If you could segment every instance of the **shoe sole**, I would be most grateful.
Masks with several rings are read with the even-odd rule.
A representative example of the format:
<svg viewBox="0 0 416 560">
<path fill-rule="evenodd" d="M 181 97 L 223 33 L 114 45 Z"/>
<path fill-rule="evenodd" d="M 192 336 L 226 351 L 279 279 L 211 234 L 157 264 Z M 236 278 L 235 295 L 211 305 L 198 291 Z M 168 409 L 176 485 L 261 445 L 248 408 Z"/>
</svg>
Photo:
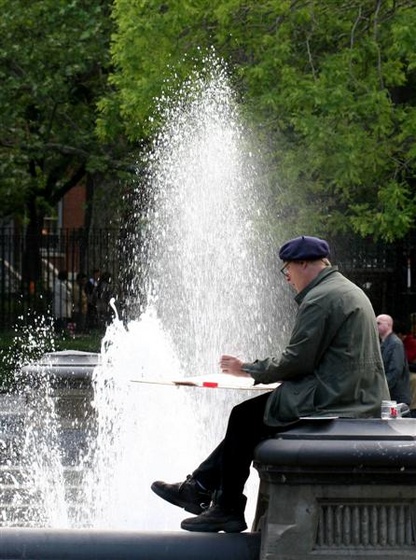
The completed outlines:
<svg viewBox="0 0 416 560">
<path fill-rule="evenodd" d="M 240 533 L 244 531 L 247 527 L 246 523 L 241 521 L 242 522 L 235 521 L 223 524 L 216 527 L 211 523 L 207 523 L 205 524 L 200 522 L 194 523 L 192 519 L 182 521 L 181 526 L 182 529 L 193 532 L 218 532 L 222 531 L 226 533 Z"/>
<path fill-rule="evenodd" d="M 193 514 L 198 515 L 204 511 L 204 508 L 199 505 L 183 501 L 171 495 L 164 490 L 153 483 L 151 486 L 151 490 L 158 496 L 171 504 L 181 508 L 188 512 Z"/>
</svg>

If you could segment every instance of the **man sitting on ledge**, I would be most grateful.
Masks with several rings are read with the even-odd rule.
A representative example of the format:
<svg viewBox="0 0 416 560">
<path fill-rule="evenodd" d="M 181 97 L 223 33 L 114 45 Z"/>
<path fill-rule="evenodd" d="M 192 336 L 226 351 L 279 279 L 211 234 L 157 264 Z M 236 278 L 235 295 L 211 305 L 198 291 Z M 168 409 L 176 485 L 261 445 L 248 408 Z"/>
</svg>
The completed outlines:
<svg viewBox="0 0 416 560">
<path fill-rule="evenodd" d="M 390 399 L 382 362 L 375 315 L 370 302 L 362 290 L 343 276 L 329 261 L 330 250 L 326 241 L 316 237 L 302 236 L 284 243 L 278 255 L 283 262 L 282 272 L 297 294 L 295 300 L 299 306 L 294 327 L 288 344 L 280 356 L 245 363 L 234 356 L 221 356 L 220 365 L 223 372 L 236 376 L 252 376 L 256 383 L 282 382 L 277 389 L 245 401 L 232 409 L 224 439 L 210 455 L 184 482 L 171 484 L 160 481 L 152 483 L 152 489 L 158 496 L 196 515 L 181 522 L 181 526 L 184 530 L 210 532 L 241 532 L 247 528 L 244 516 L 246 498 L 243 493 L 256 446 L 264 439 L 273 436 L 278 429 L 291 424 L 308 415 L 334 415 L 347 418 L 380 416 L 381 400 Z"/>
</svg>

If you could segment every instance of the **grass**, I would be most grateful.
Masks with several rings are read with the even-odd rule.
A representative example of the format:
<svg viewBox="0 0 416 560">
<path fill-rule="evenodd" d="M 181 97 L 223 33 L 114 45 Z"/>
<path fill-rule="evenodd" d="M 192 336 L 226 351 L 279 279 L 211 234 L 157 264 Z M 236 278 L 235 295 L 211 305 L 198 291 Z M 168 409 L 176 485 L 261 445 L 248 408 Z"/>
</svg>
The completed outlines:
<svg viewBox="0 0 416 560">
<path fill-rule="evenodd" d="M 76 350 L 90 352 L 100 352 L 101 348 L 101 343 L 104 333 L 97 331 L 89 334 L 76 335 L 73 339 L 73 337 L 55 337 L 55 351 L 64 350 Z"/>
<path fill-rule="evenodd" d="M 101 343 L 104 333 L 101 331 L 94 331 L 88 334 L 81 334 L 74 337 L 67 335 L 58 335 L 51 333 L 49 329 L 36 328 L 25 326 L 20 330 L 6 331 L 0 332 L 0 392 L 8 392 L 14 389 L 15 373 L 24 365 L 30 362 L 38 359 L 44 354 L 48 352 L 67 350 L 74 350 L 99 353 L 101 349 Z"/>
</svg>

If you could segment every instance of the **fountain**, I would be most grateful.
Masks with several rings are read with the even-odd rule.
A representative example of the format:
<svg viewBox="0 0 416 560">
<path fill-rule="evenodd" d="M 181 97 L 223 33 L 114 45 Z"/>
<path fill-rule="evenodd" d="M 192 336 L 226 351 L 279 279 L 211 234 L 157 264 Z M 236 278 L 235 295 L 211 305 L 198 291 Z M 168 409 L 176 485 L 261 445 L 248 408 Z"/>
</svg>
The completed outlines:
<svg viewBox="0 0 416 560">
<path fill-rule="evenodd" d="M 145 179 L 141 178 L 138 189 L 147 189 L 149 200 L 145 215 L 141 215 L 143 250 L 131 256 L 134 274 L 142 283 L 141 292 L 146 294 L 140 317 L 125 324 L 117 317 L 106 331 L 100 360 L 93 373 L 93 420 L 87 428 L 88 446 L 80 452 L 76 468 L 78 479 L 77 496 L 69 507 L 63 490 L 65 474 L 54 450 L 57 436 L 51 394 L 45 389 L 42 413 L 36 417 L 36 425 L 48 421 L 47 425 L 26 434 L 27 451 L 37 448 L 37 462 L 42 475 L 30 479 L 35 488 L 32 493 L 50 512 L 32 520 L 25 518 L 25 526 L 64 529 L 91 528 L 101 530 L 176 531 L 185 512 L 162 501 L 151 493 L 150 484 L 154 479 L 182 480 L 205 456 L 222 437 L 229 412 L 234 404 L 255 394 L 255 389 L 235 389 L 176 386 L 171 381 L 185 377 L 218 373 L 218 357 L 223 353 L 239 355 L 249 360 L 277 352 L 287 336 L 286 312 L 292 303 L 286 286 L 282 291 L 278 272 L 268 186 L 261 173 L 261 159 L 255 142 L 244 123 L 224 65 L 210 56 L 203 71 L 197 72 L 176 91 L 175 100 L 163 95 L 158 101 L 158 111 L 162 125 L 147 155 Z M 248 523 L 253 516 L 258 476 L 249 479 Z M 53 494 L 40 484 L 54 480 L 56 488 Z M 46 433 L 47 449 L 35 439 Z"/>
<path fill-rule="evenodd" d="M 284 326 L 275 318 L 282 315 L 282 299 L 277 293 L 279 278 L 269 225 L 267 191 L 258 174 L 255 148 L 250 143 L 224 69 L 219 63 L 210 61 L 206 74 L 193 76 L 183 87 L 173 106 L 170 100 L 161 99 L 159 110 L 164 125 L 155 139 L 148 157 L 147 179 L 151 189 L 151 200 L 147 216 L 146 253 L 151 259 L 140 258 L 140 276 L 146 278 L 147 307 L 140 320 L 129 323 L 127 330 L 117 320 L 110 328 L 104 341 L 103 366 L 96 371 L 96 404 L 100 417 L 91 479 L 86 486 L 93 489 L 94 518 L 93 525 L 155 529 L 177 528 L 184 512 L 156 499 L 148 488 L 155 478 L 180 481 L 202 460 L 224 433 L 226 420 L 233 404 L 253 395 L 247 390 L 209 390 L 132 382 L 142 380 L 167 381 L 189 375 L 204 375 L 218 371 L 218 360 L 221 353 L 235 353 L 251 359 L 271 353 L 284 335 Z M 144 509 L 138 506 L 144 501 L 152 506 Z"/>
</svg>

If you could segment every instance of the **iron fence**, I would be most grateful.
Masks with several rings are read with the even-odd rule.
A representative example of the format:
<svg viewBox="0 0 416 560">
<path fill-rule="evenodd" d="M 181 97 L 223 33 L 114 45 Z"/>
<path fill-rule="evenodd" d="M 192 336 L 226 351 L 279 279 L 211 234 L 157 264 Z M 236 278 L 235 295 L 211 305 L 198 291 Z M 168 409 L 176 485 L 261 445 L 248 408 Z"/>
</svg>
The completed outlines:
<svg viewBox="0 0 416 560">
<path fill-rule="evenodd" d="M 60 270 L 68 273 L 68 290 L 73 291 L 78 273 L 83 272 L 89 277 L 96 268 L 111 277 L 115 297 L 120 292 L 120 271 L 123 266 L 123 251 L 119 251 L 122 234 L 119 230 L 109 229 L 88 230 L 84 229 L 63 229 L 52 232 L 44 232 L 35 239 L 28 239 L 28 235 L 11 228 L 0 228 L 0 329 L 12 328 L 18 321 L 28 322 L 33 315 L 53 315 L 53 298 L 54 284 Z M 35 254 L 31 254 L 29 247 L 36 247 Z M 38 266 L 32 266 L 36 259 Z"/>
<path fill-rule="evenodd" d="M 53 315 L 52 311 L 54 284 L 59 271 L 65 269 L 68 273 L 68 284 L 73 292 L 77 274 L 84 271 L 90 278 L 94 269 L 108 273 L 112 279 L 112 289 L 119 304 L 120 313 L 127 319 L 138 315 L 146 297 L 140 291 L 142 282 L 138 276 L 139 268 L 145 275 L 145 268 L 136 262 L 141 243 L 140 234 L 132 235 L 130 230 L 102 229 L 64 229 L 43 233 L 36 239 L 28 239 L 28 236 L 11 228 L 0 228 L 0 330 L 12 328 L 19 321 L 28 322 L 34 314 Z M 412 238 L 400 243 L 388 245 L 350 237 L 330 239 L 332 250 L 331 258 L 344 274 L 363 288 L 372 302 L 376 313 L 388 313 L 395 317 L 404 317 L 416 312 L 416 240 Z M 30 266 L 37 257 L 38 267 Z M 36 254 L 31 254 L 29 249 L 34 247 Z"/>
</svg>

